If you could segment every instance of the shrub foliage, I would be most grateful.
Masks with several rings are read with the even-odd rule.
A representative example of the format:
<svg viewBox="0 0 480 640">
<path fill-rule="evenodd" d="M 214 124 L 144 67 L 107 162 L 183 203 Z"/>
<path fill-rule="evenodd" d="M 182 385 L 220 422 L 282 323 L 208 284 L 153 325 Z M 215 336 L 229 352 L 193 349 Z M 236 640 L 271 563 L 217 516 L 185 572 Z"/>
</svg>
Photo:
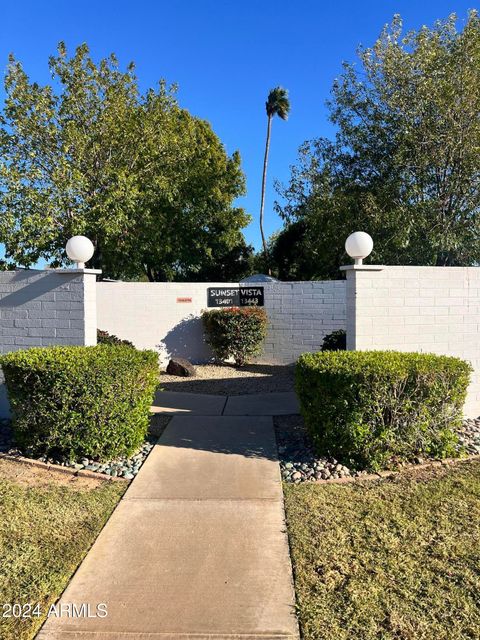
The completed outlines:
<svg viewBox="0 0 480 640">
<path fill-rule="evenodd" d="M 92 347 L 75 346 L 34 348 L 8 353 L 0 358 L 11 406 L 13 430 L 18 444 L 37 453 L 58 454 L 73 459 L 84 456 L 102 460 L 128 454 L 140 446 L 147 433 L 150 407 L 158 381 L 158 355 L 152 351 L 138 351 L 128 347 L 99 345 Z"/>
<path fill-rule="evenodd" d="M 457 451 L 455 430 L 462 422 L 462 411 L 471 370 L 470 365 L 457 358 L 430 354 L 371 351 L 327 351 L 304 354 L 299 358 L 296 368 L 296 389 L 300 400 L 302 415 L 319 451 L 375 469 L 387 466 L 392 462 L 410 459 L 419 455 L 438 457 L 455 456 Z"/>
<path fill-rule="evenodd" d="M 216 357 L 221 360 L 233 358 L 237 366 L 242 366 L 250 359 L 261 354 L 267 328 L 267 314 L 263 308 L 255 307 L 245 307 L 243 308 L 227 308 L 204 311 L 202 316 L 207 342 L 211 347 Z"/>
<path fill-rule="evenodd" d="M 342 329 L 331 332 L 324 337 L 322 344 L 322 351 L 328 351 L 346 350 L 346 331 Z"/>
<path fill-rule="evenodd" d="M 124 345 L 134 347 L 133 343 L 130 341 L 119 338 L 119 337 L 104 330 L 97 329 L 97 344 L 118 345 Z"/>
</svg>

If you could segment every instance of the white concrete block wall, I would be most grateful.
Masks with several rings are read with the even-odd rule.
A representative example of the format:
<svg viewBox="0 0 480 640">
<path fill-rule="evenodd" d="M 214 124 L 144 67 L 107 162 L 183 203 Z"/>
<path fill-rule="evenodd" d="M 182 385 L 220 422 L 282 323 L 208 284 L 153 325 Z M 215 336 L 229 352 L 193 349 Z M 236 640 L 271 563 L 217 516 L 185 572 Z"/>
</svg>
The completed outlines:
<svg viewBox="0 0 480 640">
<path fill-rule="evenodd" d="M 96 344 L 96 272 L 85 270 L 19 270 L 0 272 L 0 353 L 38 346 Z M 8 406 L 3 381 L 3 375 L 0 371 L 0 417 L 8 415 Z"/>
<path fill-rule="evenodd" d="M 95 313 L 91 311 L 96 309 L 95 298 L 95 275 L 78 272 L 40 270 L 20 270 L 11 272 L 0 272 L 0 353 L 33 346 L 43 346 L 55 344 L 85 344 L 86 320 L 91 325 L 96 323 Z M 89 310 L 84 303 L 84 298 L 88 298 Z M 90 325 L 88 329 L 91 334 Z"/>
<path fill-rule="evenodd" d="M 416 267 L 388 266 L 376 271 L 357 268 L 347 270 L 347 348 L 363 350 L 370 349 L 427 352 L 456 356 L 471 362 L 475 370 L 469 390 L 465 410 L 466 416 L 475 417 L 480 416 L 480 267 Z"/>
<path fill-rule="evenodd" d="M 95 274 L 86 274 L 83 283 L 83 292 L 84 294 L 83 299 L 84 303 L 83 316 L 83 323 L 84 331 L 83 344 L 89 346 L 97 344 L 97 301 L 96 297 L 97 287 L 96 278 Z"/>
<path fill-rule="evenodd" d="M 212 358 L 211 351 L 204 341 L 203 328 L 200 318 L 201 311 L 207 308 L 207 288 L 212 287 L 225 288 L 243 286 L 238 283 L 148 283 L 98 282 L 97 290 L 98 327 L 132 342 L 139 348 L 159 349 L 163 365 L 174 355 L 188 358 L 194 362 L 206 362 Z M 269 319 L 269 327 L 265 345 L 265 352 L 260 361 L 287 363 L 294 362 L 301 353 L 320 349 L 324 336 L 334 330 L 345 327 L 345 281 L 276 283 L 260 282 L 256 284 L 265 288 L 265 306 Z M 177 302 L 177 298 L 192 298 L 192 303 Z M 248 286 L 256 286 L 249 281 Z"/>
<path fill-rule="evenodd" d="M 346 328 L 346 281 L 321 281 L 258 283 L 265 287 L 265 306 L 269 319 L 269 326 L 263 359 L 267 361 L 286 363 L 294 362 L 301 353 L 320 350 L 324 336 L 335 330 Z"/>
<path fill-rule="evenodd" d="M 195 362 L 205 362 L 211 358 L 211 352 L 204 340 L 202 323 L 200 317 L 201 311 L 207 307 L 207 287 L 238 287 L 238 283 L 177 283 L 97 282 L 97 320 L 98 328 L 134 343 L 136 347 L 143 349 L 153 349 L 159 351 L 162 363 L 166 364 L 170 356 L 185 357 Z M 191 302 L 177 302 L 177 300 L 191 298 Z"/>
</svg>

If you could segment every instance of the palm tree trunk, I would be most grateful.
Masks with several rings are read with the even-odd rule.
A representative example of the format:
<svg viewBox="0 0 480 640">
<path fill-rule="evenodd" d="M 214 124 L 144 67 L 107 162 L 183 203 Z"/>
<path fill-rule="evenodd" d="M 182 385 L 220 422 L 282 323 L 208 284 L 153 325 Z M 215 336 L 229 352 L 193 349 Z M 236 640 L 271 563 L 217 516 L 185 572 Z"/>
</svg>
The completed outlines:
<svg viewBox="0 0 480 640">
<path fill-rule="evenodd" d="M 268 116 L 267 131 L 265 151 L 263 168 L 262 187 L 261 196 L 260 219 L 260 229 L 264 253 L 266 263 L 268 259 L 267 249 L 267 245 L 264 233 L 263 225 L 264 219 L 265 192 L 266 190 L 266 178 L 267 174 L 268 158 L 270 143 L 271 130 L 271 126 L 272 116 Z"/>
</svg>

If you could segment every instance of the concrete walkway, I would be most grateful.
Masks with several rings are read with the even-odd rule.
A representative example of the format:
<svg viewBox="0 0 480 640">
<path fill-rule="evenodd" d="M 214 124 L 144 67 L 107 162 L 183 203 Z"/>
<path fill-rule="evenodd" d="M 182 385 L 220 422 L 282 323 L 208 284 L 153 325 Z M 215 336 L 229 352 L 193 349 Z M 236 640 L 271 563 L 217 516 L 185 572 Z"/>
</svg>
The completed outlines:
<svg viewBox="0 0 480 640">
<path fill-rule="evenodd" d="M 215 639 L 282 640 L 299 638 L 294 611 L 294 595 L 284 516 L 282 492 L 272 417 L 261 403 L 257 405 L 260 416 L 224 415 L 229 401 L 211 405 L 217 415 L 202 415 L 206 405 L 200 396 L 197 402 L 189 398 L 162 398 L 163 409 L 175 415 L 62 596 L 60 603 L 89 604 L 93 613 L 98 603 L 107 603 L 108 616 L 103 618 L 50 618 L 36 637 L 40 640 L 78 640 L 191 639 L 200 640 Z M 292 400 L 276 398 L 286 408 Z M 232 402 L 233 413 L 239 408 Z"/>
<path fill-rule="evenodd" d="M 299 413 L 299 405 L 295 392 L 278 392 L 229 396 L 161 391 L 156 393 L 152 412 L 163 414 L 220 415 L 265 415 L 269 416 L 278 415 L 290 415 Z"/>
<path fill-rule="evenodd" d="M 299 407 L 298 400 L 294 392 L 275 392 L 271 393 L 253 394 L 239 396 L 229 396 L 223 412 L 224 415 L 247 415 L 251 416 L 260 415 L 264 416 L 281 415 L 290 415 L 299 413 Z"/>
</svg>

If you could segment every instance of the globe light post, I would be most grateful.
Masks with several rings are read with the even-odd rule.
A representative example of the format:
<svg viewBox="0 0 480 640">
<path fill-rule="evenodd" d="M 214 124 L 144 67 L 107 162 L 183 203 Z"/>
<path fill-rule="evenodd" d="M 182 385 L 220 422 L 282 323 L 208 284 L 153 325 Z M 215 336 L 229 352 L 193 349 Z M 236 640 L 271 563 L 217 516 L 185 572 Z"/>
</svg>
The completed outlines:
<svg viewBox="0 0 480 640">
<path fill-rule="evenodd" d="M 354 259 L 355 265 L 363 265 L 363 259 L 367 257 L 372 252 L 373 246 L 373 241 L 371 237 L 367 232 L 357 231 L 348 236 L 345 243 L 345 248 L 348 255 Z"/>
<path fill-rule="evenodd" d="M 76 263 L 77 269 L 85 269 L 85 263 L 92 258 L 94 251 L 94 246 L 90 239 L 84 236 L 78 235 L 68 239 L 66 246 L 66 252 L 69 259 Z"/>
</svg>

